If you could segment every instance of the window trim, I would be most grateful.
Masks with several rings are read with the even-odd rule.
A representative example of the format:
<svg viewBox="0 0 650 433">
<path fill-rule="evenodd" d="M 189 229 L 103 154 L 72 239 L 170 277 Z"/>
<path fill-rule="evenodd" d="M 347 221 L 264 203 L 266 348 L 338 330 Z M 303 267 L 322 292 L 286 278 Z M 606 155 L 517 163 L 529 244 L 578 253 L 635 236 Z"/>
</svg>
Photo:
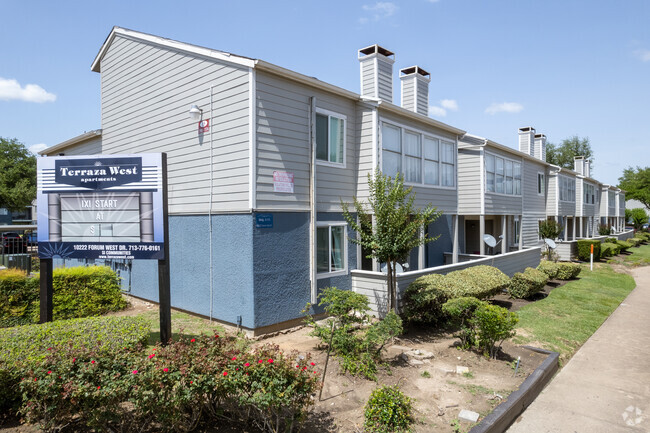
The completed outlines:
<svg viewBox="0 0 650 433">
<path fill-rule="evenodd" d="M 408 186 L 447 190 L 457 190 L 458 184 L 458 146 L 457 139 L 451 139 L 447 137 L 426 131 L 393 121 L 380 118 L 379 123 L 380 139 L 377 147 L 381 156 L 380 165 L 383 173 L 383 128 L 384 124 L 400 129 L 401 145 L 401 165 L 403 170 L 405 157 L 404 144 L 404 137 L 406 129 L 412 133 L 420 135 L 421 157 L 421 183 L 408 182 L 404 179 L 404 184 Z M 432 139 L 438 140 L 438 161 L 438 179 L 439 183 L 437 185 L 424 183 L 425 175 L 424 171 L 425 161 L 434 161 L 425 158 L 424 147 L 424 141 L 425 137 Z M 452 144 L 453 166 L 453 176 L 454 186 L 442 186 L 442 149 L 443 141 Z M 404 173 L 400 172 L 404 178 Z M 443 163 L 449 165 L 449 163 Z"/>
<path fill-rule="evenodd" d="M 499 154 L 486 150 L 484 152 L 483 165 L 482 169 L 484 174 L 483 192 L 487 194 L 487 193 L 499 196 L 508 197 L 523 197 L 523 193 L 524 165 L 522 160 L 512 159 Z M 506 182 L 507 178 L 506 161 L 511 161 L 513 164 L 512 176 L 513 184 L 513 193 L 499 192 L 496 191 L 497 165 L 497 158 L 503 159 L 503 190 L 506 191 Z M 487 181 L 487 156 L 494 156 L 494 191 L 489 191 Z M 519 194 L 514 194 L 515 188 L 514 183 L 516 179 L 514 175 L 515 171 L 514 164 L 519 164 L 520 170 L 520 179 Z"/>
<path fill-rule="evenodd" d="M 317 107 L 314 113 L 323 115 L 328 117 L 328 140 L 327 147 L 328 160 L 323 160 L 316 158 L 316 164 L 318 165 L 339 168 L 346 168 L 347 146 L 347 133 L 348 123 L 346 115 Z M 344 121 L 343 142 L 343 150 L 342 163 L 329 161 L 330 148 L 329 137 L 330 120 L 332 117 L 340 119 Z M 317 148 L 316 138 L 314 136 L 314 143 Z"/>
<path fill-rule="evenodd" d="M 558 184 L 559 188 L 558 193 L 558 202 L 571 203 L 575 204 L 576 202 L 577 184 L 576 179 L 568 176 L 558 175 Z M 573 190 L 573 200 L 562 199 L 562 179 L 566 179 L 568 183 L 567 186 L 567 194 L 571 195 L 570 194 L 571 189 L 570 186 L 572 180 L 574 185 Z"/>
<path fill-rule="evenodd" d="M 319 221 L 315 224 L 317 229 L 327 227 L 329 232 L 328 239 L 329 244 L 328 249 L 329 254 L 331 254 L 331 227 L 340 226 L 344 226 L 343 235 L 343 269 L 338 271 L 318 272 L 316 274 L 316 279 L 328 278 L 338 276 L 343 276 L 348 275 L 349 271 L 348 264 L 348 229 L 347 231 L 348 224 L 344 221 Z M 318 246 L 316 245 L 316 250 Z"/>
<path fill-rule="evenodd" d="M 544 196 L 546 193 L 546 174 L 543 172 L 539 172 L 538 170 L 537 175 L 537 195 L 540 196 Z M 540 177 L 540 175 L 542 179 L 542 183 L 540 184 Z M 540 185 L 542 190 L 540 193 Z"/>
</svg>

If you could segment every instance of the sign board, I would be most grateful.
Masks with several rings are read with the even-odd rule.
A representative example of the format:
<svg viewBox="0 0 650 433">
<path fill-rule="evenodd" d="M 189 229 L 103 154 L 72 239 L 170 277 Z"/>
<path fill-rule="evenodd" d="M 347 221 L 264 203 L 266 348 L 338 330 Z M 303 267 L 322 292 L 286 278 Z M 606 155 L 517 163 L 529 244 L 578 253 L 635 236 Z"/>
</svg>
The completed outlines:
<svg viewBox="0 0 650 433">
<path fill-rule="evenodd" d="M 256 214 L 256 228 L 273 228 L 273 214 L 269 213 L 259 213 L 261 214 Z"/>
<path fill-rule="evenodd" d="M 99 155 L 38 158 L 37 191 L 39 258 L 134 259 L 164 259 L 164 240 L 162 170 L 162 154 L 139 154 L 135 155 Z"/>
<path fill-rule="evenodd" d="M 199 133 L 202 133 L 209 132 L 209 127 L 210 129 L 209 123 L 209 119 L 204 119 L 199 121 Z"/>
<path fill-rule="evenodd" d="M 290 172 L 280 171 L 273 171 L 273 178 L 274 192 L 287 193 L 294 193 L 294 173 Z"/>
</svg>

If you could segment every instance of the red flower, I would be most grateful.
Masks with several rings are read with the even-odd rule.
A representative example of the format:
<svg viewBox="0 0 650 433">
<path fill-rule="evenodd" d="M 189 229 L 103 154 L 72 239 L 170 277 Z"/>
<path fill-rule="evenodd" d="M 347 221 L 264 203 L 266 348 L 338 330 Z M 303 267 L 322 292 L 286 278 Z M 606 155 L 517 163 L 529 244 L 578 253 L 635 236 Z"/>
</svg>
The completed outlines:
<svg viewBox="0 0 650 433">
<path fill-rule="evenodd" d="M 271 364 L 273 363 L 273 359 L 268 359 L 268 363 L 272 363 Z"/>
<path fill-rule="evenodd" d="M 215 334 L 215 338 L 219 338 L 219 335 L 217 334 Z"/>
<path fill-rule="evenodd" d="M 303 370 L 304 372 L 307 368 L 305 365 L 303 368 Z"/>
<path fill-rule="evenodd" d="M 190 384 L 193 384 L 193 381 L 190 381 Z"/>
<path fill-rule="evenodd" d="M 223 372 L 223 376 L 227 376 L 228 373 L 225 371 Z"/>
<path fill-rule="evenodd" d="M 300 366 L 298 365 L 296 365 L 296 368 L 300 368 Z"/>
<path fill-rule="evenodd" d="M 194 342 L 195 342 L 195 339 L 193 338 L 189 341 Z"/>
<path fill-rule="evenodd" d="M 74 363 L 76 360 L 76 358 L 73 358 L 72 362 Z"/>
<path fill-rule="evenodd" d="M 134 373 L 134 375 L 138 373 L 138 371 L 137 370 L 133 370 L 132 373 L 133 375 Z"/>
<path fill-rule="evenodd" d="M 37 378 L 34 378 L 34 381 L 37 381 Z"/>
<path fill-rule="evenodd" d="M 238 369 L 240 368 L 236 368 L 236 371 L 240 370 Z"/>
<path fill-rule="evenodd" d="M 263 360 L 259 360 L 258 362 L 259 364 L 263 363 Z"/>
<path fill-rule="evenodd" d="M 155 353 L 151 353 L 153 354 L 149 355 L 149 359 L 152 359 L 155 355 Z"/>
<path fill-rule="evenodd" d="M 163 368 L 164 373 L 165 372 L 168 372 L 170 370 L 167 368 Z"/>
<path fill-rule="evenodd" d="M 248 362 L 244 364 L 245 367 L 249 367 L 250 366 L 250 362 L 249 364 Z"/>
<path fill-rule="evenodd" d="M 235 357 L 232 358 L 232 361 L 238 360 L 237 359 L 236 355 Z"/>
<path fill-rule="evenodd" d="M 317 371 L 312 372 L 315 374 L 318 374 Z"/>
<path fill-rule="evenodd" d="M 53 349 L 50 347 L 47 349 L 49 351 Z"/>
<path fill-rule="evenodd" d="M 94 364 L 95 362 L 95 360 L 91 360 L 91 364 Z"/>
<path fill-rule="evenodd" d="M 316 364 L 313 362 L 311 362 L 311 366 L 315 366 Z"/>
<path fill-rule="evenodd" d="M 51 374 L 52 372 L 53 371 L 48 371 L 47 374 Z"/>
<path fill-rule="evenodd" d="M 98 391 L 100 388 L 101 390 L 101 386 L 97 386 Z"/>
</svg>

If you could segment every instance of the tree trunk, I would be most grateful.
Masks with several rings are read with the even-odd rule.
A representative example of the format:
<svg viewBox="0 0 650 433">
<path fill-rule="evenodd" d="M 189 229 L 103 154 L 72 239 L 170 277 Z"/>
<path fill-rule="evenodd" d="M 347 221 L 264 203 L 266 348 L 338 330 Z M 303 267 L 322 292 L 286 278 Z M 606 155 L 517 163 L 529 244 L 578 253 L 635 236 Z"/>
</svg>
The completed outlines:
<svg viewBox="0 0 650 433">
<path fill-rule="evenodd" d="M 396 286 L 396 264 L 394 261 L 392 268 L 393 275 L 392 282 L 392 294 L 393 298 L 392 299 L 393 310 L 397 315 L 398 313 L 397 297 Z"/>
<path fill-rule="evenodd" d="M 387 264 L 387 302 L 387 308 L 386 313 L 390 312 L 393 308 L 393 278 L 392 265 L 392 261 L 387 260 L 386 264 Z"/>
</svg>

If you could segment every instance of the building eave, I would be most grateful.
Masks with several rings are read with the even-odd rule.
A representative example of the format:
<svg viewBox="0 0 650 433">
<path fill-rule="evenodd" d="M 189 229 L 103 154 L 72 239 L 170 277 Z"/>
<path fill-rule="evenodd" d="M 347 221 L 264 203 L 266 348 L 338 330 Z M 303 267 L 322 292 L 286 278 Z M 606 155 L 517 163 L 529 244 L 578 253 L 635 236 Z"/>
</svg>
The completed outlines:
<svg viewBox="0 0 650 433">
<path fill-rule="evenodd" d="M 97 137 L 101 137 L 102 133 L 102 129 L 97 129 L 82 134 L 65 141 L 49 147 L 39 152 L 38 151 L 39 155 L 44 156 L 50 156 L 53 154 L 57 154 L 66 149 L 70 147 L 83 142 Z"/>
</svg>

